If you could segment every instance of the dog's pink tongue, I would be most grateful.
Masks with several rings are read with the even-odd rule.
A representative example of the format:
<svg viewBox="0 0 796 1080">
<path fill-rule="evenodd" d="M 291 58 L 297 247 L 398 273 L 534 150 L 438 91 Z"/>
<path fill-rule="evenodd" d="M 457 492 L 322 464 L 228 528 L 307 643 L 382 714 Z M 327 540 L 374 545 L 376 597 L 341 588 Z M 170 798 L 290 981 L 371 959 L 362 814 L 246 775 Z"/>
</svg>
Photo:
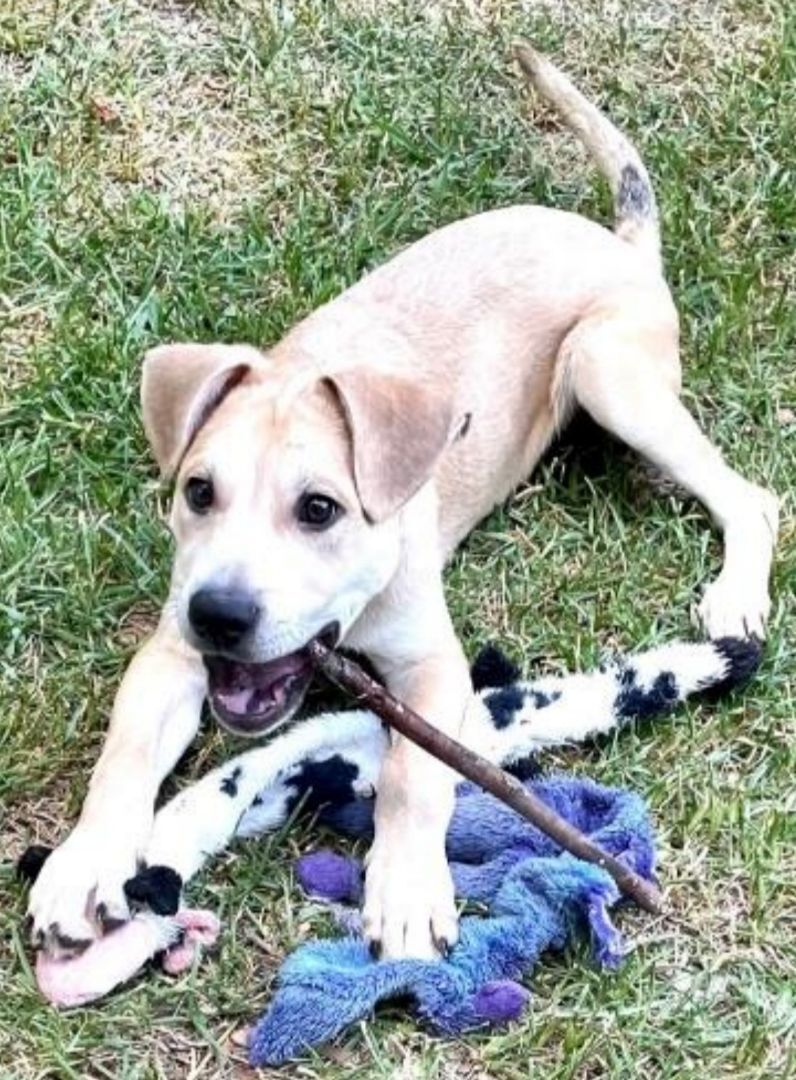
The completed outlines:
<svg viewBox="0 0 796 1080">
<path fill-rule="evenodd" d="M 253 711 L 254 699 L 258 696 L 258 692 L 251 688 L 235 690 L 217 690 L 215 696 L 224 708 L 229 712 L 238 715 L 244 715 Z"/>
<path fill-rule="evenodd" d="M 214 657 L 206 658 L 212 695 L 227 712 L 236 716 L 245 716 L 282 705 L 295 678 L 299 677 L 308 669 L 308 662 L 301 651 L 276 660 L 261 664 L 245 664 Z"/>
</svg>

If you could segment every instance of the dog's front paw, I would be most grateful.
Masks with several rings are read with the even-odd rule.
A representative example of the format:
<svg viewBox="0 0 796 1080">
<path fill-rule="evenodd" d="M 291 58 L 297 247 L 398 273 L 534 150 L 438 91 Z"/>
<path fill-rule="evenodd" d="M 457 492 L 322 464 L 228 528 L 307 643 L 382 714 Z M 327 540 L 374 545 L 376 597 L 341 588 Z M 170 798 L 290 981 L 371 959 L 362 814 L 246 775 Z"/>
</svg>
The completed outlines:
<svg viewBox="0 0 796 1080">
<path fill-rule="evenodd" d="M 79 825 L 61 846 L 54 850 L 43 864 L 32 888 L 28 906 L 33 945 L 56 956 L 71 956 L 81 952 L 105 930 L 129 919 L 129 911 L 124 891 L 124 883 L 136 873 L 139 847 L 126 835 L 101 832 Z"/>
<path fill-rule="evenodd" d="M 727 637 L 743 638 L 753 636 L 763 640 L 766 633 L 766 624 L 770 611 L 771 603 L 766 586 L 756 586 L 753 582 L 743 581 L 722 574 L 706 588 L 698 609 L 699 618 L 708 636 L 712 639 Z"/>
<path fill-rule="evenodd" d="M 443 848 L 429 850 L 427 840 L 413 843 L 411 837 L 405 836 L 393 843 L 376 841 L 368 856 L 363 915 L 364 934 L 374 956 L 386 959 L 412 958 L 433 959 L 446 954 L 458 939 L 458 923 L 452 879 Z"/>
</svg>

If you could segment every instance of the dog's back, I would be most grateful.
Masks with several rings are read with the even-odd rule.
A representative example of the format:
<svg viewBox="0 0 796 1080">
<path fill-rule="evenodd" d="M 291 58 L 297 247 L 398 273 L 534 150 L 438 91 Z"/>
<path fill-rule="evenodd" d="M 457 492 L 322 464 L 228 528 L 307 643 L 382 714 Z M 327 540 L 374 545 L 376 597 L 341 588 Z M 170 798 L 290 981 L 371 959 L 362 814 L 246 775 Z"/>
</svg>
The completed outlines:
<svg viewBox="0 0 796 1080">
<path fill-rule="evenodd" d="M 620 308 L 645 311 L 667 338 L 676 341 L 678 320 L 660 269 L 656 203 L 641 157 L 627 140 L 554 66 L 523 44 L 516 53 L 523 70 L 587 146 L 614 191 L 615 227 L 613 231 L 577 214 L 544 206 L 520 205 L 484 212 L 442 227 L 411 245 L 297 326 L 271 355 L 293 371 L 299 356 L 328 371 L 350 367 L 353 358 L 367 355 L 368 366 L 441 387 L 456 416 L 475 418 L 466 440 L 455 440 L 438 465 L 437 482 L 442 497 L 444 548 L 449 550 L 529 473 L 574 405 L 563 364 L 559 362 L 562 345 L 574 326 L 604 311 Z"/>
<path fill-rule="evenodd" d="M 324 366 L 347 366 L 360 347 L 361 325 L 371 337 L 376 313 L 385 341 L 373 343 L 371 364 L 392 369 L 402 363 L 391 347 L 395 337 L 410 345 L 415 375 L 419 356 L 430 358 L 434 366 L 430 378 L 443 377 L 449 386 L 469 382 L 489 351 L 489 378 L 500 377 L 498 355 L 507 355 L 514 372 L 543 368 L 547 375 L 563 338 L 571 326 L 617 293 L 638 289 L 664 303 L 665 317 L 674 318 L 667 287 L 660 274 L 659 234 L 656 201 L 645 166 L 632 144 L 557 68 L 525 43 L 518 43 L 514 53 L 524 73 L 590 151 L 614 195 L 614 231 L 576 214 L 544 206 L 518 205 L 480 213 L 442 227 L 412 244 L 298 325 L 282 344 L 311 352 L 322 349 Z M 518 395 L 528 401 L 528 386 Z"/>
</svg>

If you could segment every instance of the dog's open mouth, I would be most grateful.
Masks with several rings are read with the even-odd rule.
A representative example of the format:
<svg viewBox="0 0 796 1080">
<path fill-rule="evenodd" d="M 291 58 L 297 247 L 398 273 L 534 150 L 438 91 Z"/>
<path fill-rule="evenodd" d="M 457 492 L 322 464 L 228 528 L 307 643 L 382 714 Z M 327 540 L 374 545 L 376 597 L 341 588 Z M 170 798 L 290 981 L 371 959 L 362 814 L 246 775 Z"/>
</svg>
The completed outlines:
<svg viewBox="0 0 796 1080">
<path fill-rule="evenodd" d="M 241 662 L 218 655 L 205 654 L 204 661 L 208 674 L 208 697 L 213 713 L 221 724 L 235 734 L 259 735 L 278 724 L 299 706 L 312 680 L 314 670 L 306 646 L 287 655 L 262 663 Z M 339 636 L 339 626 L 335 623 L 325 627 L 316 637 L 330 647 L 335 645 Z"/>
</svg>

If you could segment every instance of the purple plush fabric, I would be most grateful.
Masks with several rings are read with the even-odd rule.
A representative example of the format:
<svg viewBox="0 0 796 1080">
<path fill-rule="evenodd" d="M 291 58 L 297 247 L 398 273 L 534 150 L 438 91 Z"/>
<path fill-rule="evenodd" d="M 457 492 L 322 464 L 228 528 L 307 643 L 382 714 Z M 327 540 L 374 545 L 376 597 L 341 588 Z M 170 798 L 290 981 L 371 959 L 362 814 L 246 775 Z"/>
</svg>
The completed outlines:
<svg viewBox="0 0 796 1080">
<path fill-rule="evenodd" d="M 300 857 L 296 862 L 296 875 L 301 886 L 307 894 L 333 902 L 356 902 L 361 894 L 362 873 L 360 865 L 357 860 L 326 850 L 322 850 Z"/>
<path fill-rule="evenodd" d="M 484 1022 L 493 1025 L 499 1025 L 518 1019 L 530 1002 L 531 996 L 530 992 L 520 984 L 511 980 L 495 980 L 487 983 L 474 995 L 473 1004 L 474 1012 L 482 1017 Z"/>
</svg>

